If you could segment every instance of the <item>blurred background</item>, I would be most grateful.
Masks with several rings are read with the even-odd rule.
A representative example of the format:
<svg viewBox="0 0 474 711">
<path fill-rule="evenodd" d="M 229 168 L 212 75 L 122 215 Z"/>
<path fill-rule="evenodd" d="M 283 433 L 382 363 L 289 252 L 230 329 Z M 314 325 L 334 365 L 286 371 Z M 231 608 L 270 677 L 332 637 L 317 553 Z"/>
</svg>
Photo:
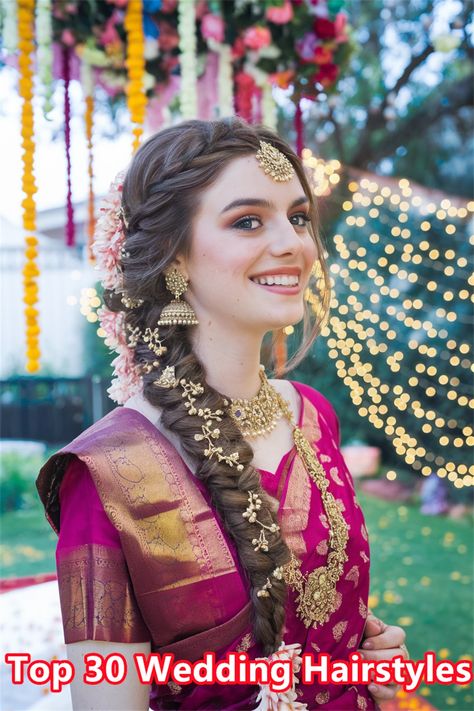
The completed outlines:
<svg viewBox="0 0 474 711">
<path fill-rule="evenodd" d="M 431 649 L 441 659 L 473 659 L 473 508 L 472 255 L 474 243 L 473 165 L 473 4 L 456 0 L 28 0 L 1 0 L 0 119 L 3 164 L 0 197 L 1 340 L 0 523 L 1 648 L 3 652 L 22 649 L 44 658 L 64 656 L 55 577 L 55 536 L 46 522 L 33 482 L 47 457 L 117 405 L 108 396 L 114 357 L 99 321 L 101 290 L 90 247 L 101 199 L 116 173 L 126 167 L 134 150 L 150 133 L 188 117 L 213 118 L 235 114 L 274 127 L 303 156 L 317 199 L 333 285 L 331 314 L 307 358 L 287 377 L 309 383 L 330 399 L 340 419 L 344 457 L 354 478 L 369 530 L 372 555 L 370 608 L 387 623 L 404 626 L 412 659 Z M 383 709 L 473 709 L 473 694 L 470 686 L 421 686 L 414 695 L 401 692 Z M 14 689 L 1 667 L 2 709 L 53 708 L 46 689 L 28 684 Z M 302 334 L 299 325 L 279 332 L 275 367 L 295 350 Z M 317 309 L 317 295 L 308 290 L 304 298 Z"/>
</svg>

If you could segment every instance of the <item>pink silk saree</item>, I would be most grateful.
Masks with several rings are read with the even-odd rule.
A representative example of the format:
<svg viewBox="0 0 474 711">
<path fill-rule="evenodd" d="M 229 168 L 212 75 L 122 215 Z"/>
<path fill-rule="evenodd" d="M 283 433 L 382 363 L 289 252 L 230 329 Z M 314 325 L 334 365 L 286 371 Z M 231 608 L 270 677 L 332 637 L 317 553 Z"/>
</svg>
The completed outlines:
<svg viewBox="0 0 474 711">
<path fill-rule="evenodd" d="M 89 639 L 128 642 L 151 641 L 152 652 L 174 652 L 176 658 L 199 660 L 206 651 L 215 651 L 218 660 L 231 651 L 246 651 L 251 658 L 264 655 L 253 639 L 247 581 L 232 540 L 213 511 L 205 485 L 194 476 L 174 447 L 141 412 L 124 407 L 116 409 L 55 455 L 42 468 L 37 485 L 51 524 L 58 533 L 57 564 L 65 639 L 66 643 Z M 370 555 L 367 531 L 350 475 L 339 448 L 339 424 L 333 407 L 321 393 L 302 383 L 291 381 L 303 398 L 298 424 L 311 442 L 327 474 L 329 489 L 342 504 L 342 512 L 349 526 L 348 558 L 336 589 L 335 608 L 326 624 L 308 628 L 297 618 L 294 592 L 289 590 L 283 639 L 287 644 L 301 643 L 302 653 L 328 652 L 332 659 L 345 659 L 360 646 L 367 613 Z M 328 549 L 328 525 L 319 492 L 293 447 L 282 459 L 275 473 L 260 470 L 263 488 L 280 502 L 278 517 L 285 540 L 301 561 L 303 574 L 325 563 Z M 232 711 L 255 708 L 259 687 L 251 685 L 180 686 L 172 681 L 165 685 L 153 685 L 149 700 L 152 709 L 216 709 Z M 297 684 L 297 698 L 311 709 L 348 710 L 378 708 L 365 685 Z M 115 500 L 110 493 L 116 481 L 123 494 Z M 163 474 L 159 487 L 155 486 L 157 466 Z M 102 477 L 107 466 L 112 473 L 109 479 Z M 143 442 L 148 446 L 145 459 L 142 452 Z"/>
</svg>

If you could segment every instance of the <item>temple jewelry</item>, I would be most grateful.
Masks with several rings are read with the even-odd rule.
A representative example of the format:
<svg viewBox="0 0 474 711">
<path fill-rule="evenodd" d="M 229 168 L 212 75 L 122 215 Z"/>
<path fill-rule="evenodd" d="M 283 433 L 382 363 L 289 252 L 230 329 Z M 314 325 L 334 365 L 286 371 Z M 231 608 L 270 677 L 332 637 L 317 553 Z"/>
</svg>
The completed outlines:
<svg viewBox="0 0 474 711">
<path fill-rule="evenodd" d="M 264 366 L 260 364 L 260 369 L 259 373 L 261 381 L 261 386 L 256 396 L 250 399 L 230 399 L 231 403 L 229 410 L 231 416 L 238 426 L 242 433 L 243 437 L 256 437 L 272 431 L 283 414 L 276 392 L 272 387 L 265 376 L 264 370 Z"/>
<path fill-rule="evenodd" d="M 160 387 L 167 388 L 171 388 L 177 386 L 178 382 L 175 376 L 175 366 L 167 366 L 163 371 L 158 379 L 154 381 L 154 384 Z"/>
<path fill-rule="evenodd" d="M 329 552 L 326 565 L 320 566 L 307 575 L 301 572 L 301 562 L 291 553 L 290 561 L 283 566 L 283 575 L 285 582 L 297 592 L 297 614 L 307 627 L 325 623 L 333 612 L 337 582 L 342 573 L 344 565 L 348 558 L 345 550 L 349 538 L 347 521 L 343 517 L 340 503 L 328 489 L 329 483 L 322 465 L 316 455 L 312 446 L 298 426 L 294 424 L 292 414 L 287 403 L 278 393 L 282 409 L 293 428 L 293 436 L 297 450 L 309 475 L 313 480 L 320 491 L 324 509 L 329 525 Z"/>
<path fill-rule="evenodd" d="M 170 272 L 165 274 L 165 280 L 167 288 L 176 298 L 163 308 L 157 325 L 198 325 L 197 317 L 189 303 L 180 300 L 180 295 L 186 291 L 189 282 L 185 278 L 175 267 Z"/>
<path fill-rule="evenodd" d="M 299 560 L 292 554 L 289 562 L 281 568 L 285 582 L 298 592 L 297 603 L 297 613 L 306 626 L 325 623 L 332 611 L 336 583 L 340 576 L 347 557 L 345 550 L 348 538 L 347 524 L 333 495 L 327 491 L 328 483 L 323 467 L 317 458 L 311 445 L 302 432 L 293 422 L 292 414 L 287 402 L 268 382 L 263 364 L 259 373 L 263 384 L 256 396 L 249 400 L 231 400 L 230 412 L 244 436 L 259 434 L 272 430 L 280 416 L 284 415 L 293 427 L 293 435 L 296 447 L 308 473 L 320 490 L 326 515 L 330 525 L 329 544 L 332 549 L 328 556 L 328 565 L 319 567 L 308 576 L 301 573 Z M 267 591 L 265 585 L 261 590 Z"/>
<path fill-rule="evenodd" d="M 277 182 L 283 182 L 288 181 L 294 176 L 295 172 L 294 167 L 285 155 L 277 148 L 268 142 L 260 141 L 260 150 L 255 154 L 258 161 L 265 173 L 271 176 L 271 178 Z"/>
</svg>

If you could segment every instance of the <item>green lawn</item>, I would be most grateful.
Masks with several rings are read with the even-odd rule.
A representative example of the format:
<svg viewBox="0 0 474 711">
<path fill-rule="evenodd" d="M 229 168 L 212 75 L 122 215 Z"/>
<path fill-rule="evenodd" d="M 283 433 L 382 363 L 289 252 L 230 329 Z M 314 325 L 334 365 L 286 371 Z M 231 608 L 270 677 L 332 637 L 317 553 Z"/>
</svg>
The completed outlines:
<svg viewBox="0 0 474 711">
<path fill-rule="evenodd" d="M 448 658 L 454 662 L 462 658 L 472 658 L 474 645 L 473 594 L 473 530 L 472 519 L 454 520 L 444 517 L 427 516 L 420 513 L 418 506 L 385 502 L 359 492 L 358 497 L 366 519 L 371 549 L 371 588 L 370 607 L 385 623 L 402 626 L 407 634 L 407 643 L 412 659 L 422 659 L 425 651 L 435 651 L 437 659 Z M 417 691 L 441 711 L 451 709 L 471 711 L 474 707 L 472 689 L 467 685 L 421 685 Z"/>
<path fill-rule="evenodd" d="M 472 658 L 474 643 L 473 596 L 473 526 L 471 520 L 456 521 L 447 518 L 421 515 L 417 506 L 385 502 L 359 492 L 359 500 L 363 509 L 370 536 L 371 556 L 371 591 L 370 606 L 386 623 L 403 626 L 407 633 L 407 643 L 412 658 L 421 660 L 425 651 L 433 650 L 438 658 Z M 0 518 L 1 534 L 0 558 L 2 578 L 30 575 L 55 571 L 54 555 L 56 536 L 45 519 L 39 504 L 37 508 L 29 511 L 6 514 Z M 442 711 L 451 709 L 470 711 L 474 708 L 472 690 L 467 686 L 421 686 L 418 691 Z"/>
</svg>

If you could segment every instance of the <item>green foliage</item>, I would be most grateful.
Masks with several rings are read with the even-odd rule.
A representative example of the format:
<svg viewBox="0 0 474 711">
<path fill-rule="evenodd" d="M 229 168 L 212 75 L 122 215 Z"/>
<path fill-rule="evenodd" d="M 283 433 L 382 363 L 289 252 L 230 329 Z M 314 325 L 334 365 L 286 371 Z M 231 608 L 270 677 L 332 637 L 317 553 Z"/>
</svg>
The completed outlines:
<svg viewBox="0 0 474 711">
<path fill-rule="evenodd" d="M 328 159 L 337 158 L 344 164 L 386 174 L 402 176 L 454 194 L 470 197 L 473 189 L 474 150 L 471 138 L 474 118 L 474 88 L 472 31 L 473 27 L 473 3 L 450 3 L 445 0 L 418 0 L 414 2 L 377 2 L 356 1 L 347 4 L 353 39 L 350 65 L 339 82 L 337 95 L 308 106 L 305 125 L 305 144 L 316 154 Z M 292 135 L 293 112 L 285 109 L 281 118 L 282 135 Z M 458 47 L 448 52 L 442 50 L 441 35 L 459 42 Z"/>
<path fill-rule="evenodd" d="M 36 454 L 23 455 L 17 452 L 5 452 L 0 455 L 0 512 L 3 513 L 32 507 L 36 503 L 37 495 L 34 481 L 44 460 L 44 455 Z"/>
</svg>

